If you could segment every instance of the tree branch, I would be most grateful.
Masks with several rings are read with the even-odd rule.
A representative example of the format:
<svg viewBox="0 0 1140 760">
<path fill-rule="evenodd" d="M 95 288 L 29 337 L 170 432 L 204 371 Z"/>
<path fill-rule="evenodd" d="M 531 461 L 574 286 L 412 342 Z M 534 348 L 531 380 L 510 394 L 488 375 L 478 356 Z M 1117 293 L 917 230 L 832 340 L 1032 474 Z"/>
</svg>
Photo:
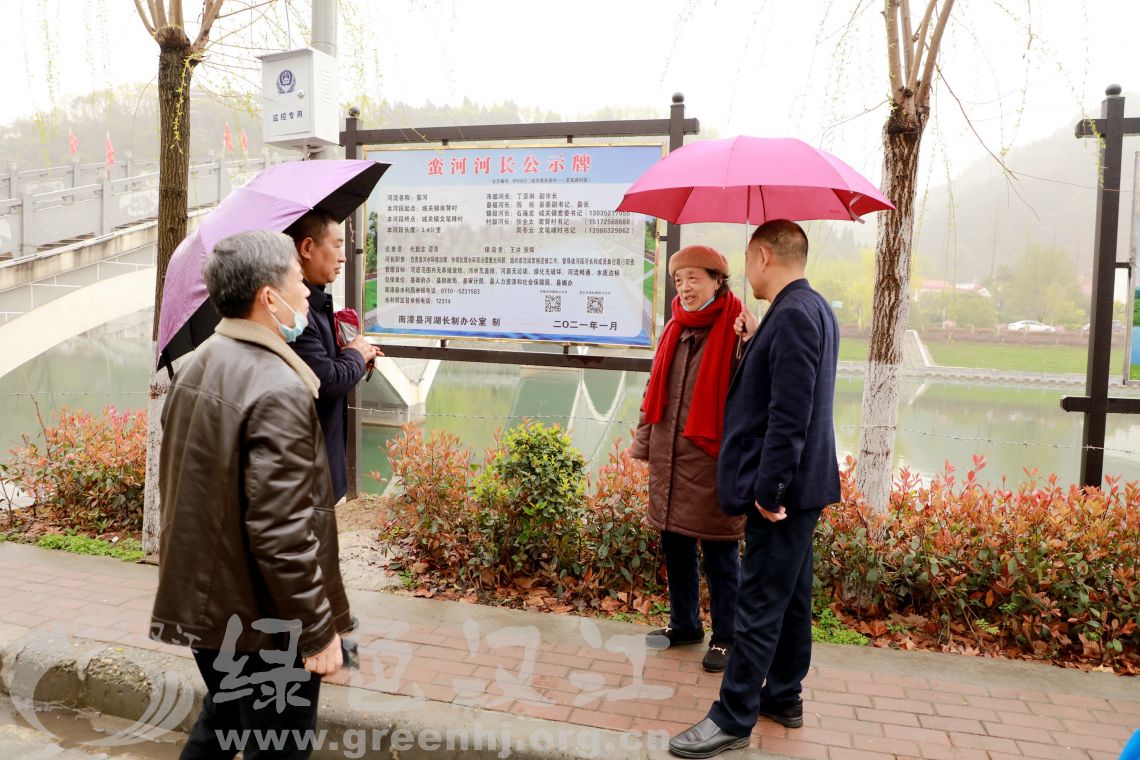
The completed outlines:
<svg viewBox="0 0 1140 760">
<path fill-rule="evenodd" d="M 225 0 L 207 0 L 203 10 L 203 20 L 196 39 L 192 46 L 193 50 L 201 50 L 205 45 L 208 40 L 212 25 L 216 19 Z"/>
<path fill-rule="evenodd" d="M 152 13 L 152 17 L 155 29 L 157 30 L 167 26 L 167 15 L 163 4 L 164 0 L 147 0 Z"/>
<path fill-rule="evenodd" d="M 1011 180 L 1018 178 L 1018 173 L 1013 170 L 1005 163 L 1003 159 L 993 152 L 985 142 L 975 127 L 961 100 L 956 94 L 942 73 L 940 67 L 936 65 L 936 69 L 946 88 L 957 104 L 970 129 L 980 144 L 993 159 L 1005 174 L 1009 187 L 1023 204 L 1039 219 L 1035 210 L 1020 193 Z"/>
<path fill-rule="evenodd" d="M 898 102 L 903 88 L 899 51 L 898 18 L 897 5 L 901 0 L 886 0 L 886 7 L 884 11 L 884 17 L 886 22 L 887 48 L 892 101 Z"/>
<path fill-rule="evenodd" d="M 943 35 L 948 24 L 949 19 L 955 0 L 945 0 L 945 4 L 941 10 L 928 47 L 923 76 L 918 91 L 916 100 L 920 105 L 928 102 L 932 84 L 932 80 Z"/>
<path fill-rule="evenodd" d="M 925 11 L 914 39 L 907 42 L 914 46 L 914 53 L 912 57 L 912 66 L 907 73 L 907 88 L 913 92 L 917 86 L 919 71 L 922 65 L 922 57 L 926 44 L 926 37 L 931 17 L 936 4 L 936 0 L 929 0 Z"/>
<path fill-rule="evenodd" d="M 256 3 L 239 8 L 236 10 L 216 16 L 218 20 L 237 15 L 244 12 L 251 11 L 263 6 L 276 4 L 277 0 L 263 0 L 263 2 Z"/>
<path fill-rule="evenodd" d="M 153 38 L 155 35 L 155 29 L 149 17 L 142 7 L 141 0 L 133 0 L 138 14 L 147 31 Z"/>
<path fill-rule="evenodd" d="M 909 79 L 909 73 L 912 69 L 913 65 L 913 37 L 911 21 L 910 4 L 910 0 L 901 0 L 900 5 L 902 17 L 902 31 L 901 41 L 903 44 L 903 53 L 904 57 L 903 66 L 903 77 L 904 81 Z"/>
<path fill-rule="evenodd" d="M 172 25 L 184 29 L 183 4 L 184 0 L 170 0 L 170 17 Z"/>
</svg>

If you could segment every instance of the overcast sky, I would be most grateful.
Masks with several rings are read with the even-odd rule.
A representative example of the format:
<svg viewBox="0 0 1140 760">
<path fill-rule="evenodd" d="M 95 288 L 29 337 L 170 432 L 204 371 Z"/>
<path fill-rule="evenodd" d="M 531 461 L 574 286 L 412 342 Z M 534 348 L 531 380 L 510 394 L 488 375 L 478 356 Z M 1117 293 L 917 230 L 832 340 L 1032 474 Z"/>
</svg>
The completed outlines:
<svg viewBox="0 0 1140 760">
<path fill-rule="evenodd" d="M 346 72 L 341 99 L 360 91 L 408 103 L 512 100 L 574 117 L 607 106 L 651 106 L 666 116 L 672 92 L 684 92 L 689 114 L 723 135 L 794 136 L 831 150 L 878 182 L 881 160 L 879 133 L 885 113 L 886 67 L 881 0 L 577 0 L 572 4 L 546 1 L 348 0 L 341 5 L 340 52 Z M 942 60 L 942 72 L 988 146 L 996 152 L 1046 136 L 1080 114 L 1097 114 L 1106 83 L 1117 82 L 1140 94 L 1140 64 L 1136 52 L 1140 5 L 1136 0 L 958 0 Z M 45 109 L 71 95 L 122 83 L 151 81 L 157 66 L 157 47 L 140 24 L 131 0 L 2 0 L 8 42 L 0 48 L 0 69 L 7 73 L 0 108 L 0 124 Z M 924 139 L 926 180 L 935 182 L 986 153 L 946 87 L 940 87 L 934 108 L 936 116 Z M 306 43 L 299 28 L 308 24 L 309 4 L 300 0 L 289 3 L 293 47 Z M 188 17 L 200 4 L 186 0 Z M 1127 110 L 1140 115 L 1139 102 Z"/>
</svg>

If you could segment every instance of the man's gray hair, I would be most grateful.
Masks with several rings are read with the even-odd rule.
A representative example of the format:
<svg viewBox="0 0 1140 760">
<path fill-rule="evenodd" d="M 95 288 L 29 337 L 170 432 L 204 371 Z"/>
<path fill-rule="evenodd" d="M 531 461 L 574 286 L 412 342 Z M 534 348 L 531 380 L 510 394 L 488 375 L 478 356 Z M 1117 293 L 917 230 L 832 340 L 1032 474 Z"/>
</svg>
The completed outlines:
<svg viewBox="0 0 1140 760">
<path fill-rule="evenodd" d="M 292 262 L 298 258 L 292 240 L 283 233 L 264 230 L 256 230 L 233 235 L 217 243 L 203 265 L 203 274 L 210 300 L 221 317 L 244 318 L 249 316 L 257 293 L 264 286 L 283 287 Z"/>
</svg>

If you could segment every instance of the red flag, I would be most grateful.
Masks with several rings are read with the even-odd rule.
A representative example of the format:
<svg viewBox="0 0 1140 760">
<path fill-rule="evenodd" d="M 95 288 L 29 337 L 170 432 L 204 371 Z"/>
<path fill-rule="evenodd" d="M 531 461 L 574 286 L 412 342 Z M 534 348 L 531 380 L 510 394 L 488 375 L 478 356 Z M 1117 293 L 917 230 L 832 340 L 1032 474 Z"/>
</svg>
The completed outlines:
<svg viewBox="0 0 1140 760">
<path fill-rule="evenodd" d="M 240 138 L 241 148 L 244 156 L 247 152 L 248 148 L 248 142 L 246 133 L 244 129 L 245 128 L 241 128 Z"/>
<path fill-rule="evenodd" d="M 106 136 L 105 150 L 106 148 L 106 166 L 109 167 L 115 164 L 115 158 L 114 149 L 108 132 L 107 131 Z"/>
<path fill-rule="evenodd" d="M 234 146 L 232 140 L 230 127 L 227 121 L 224 128 L 224 150 L 228 150 L 231 154 L 234 150 Z"/>
<path fill-rule="evenodd" d="M 77 138 L 69 127 L 68 133 L 69 149 L 69 155 L 75 155 L 78 149 L 77 146 Z"/>
</svg>

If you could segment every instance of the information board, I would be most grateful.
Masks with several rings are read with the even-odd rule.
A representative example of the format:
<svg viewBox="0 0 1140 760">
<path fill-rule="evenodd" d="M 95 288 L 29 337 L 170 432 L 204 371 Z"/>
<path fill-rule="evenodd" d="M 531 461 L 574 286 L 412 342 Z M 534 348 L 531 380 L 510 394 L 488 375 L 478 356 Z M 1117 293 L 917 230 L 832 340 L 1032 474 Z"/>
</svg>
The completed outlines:
<svg viewBox="0 0 1140 760">
<path fill-rule="evenodd" d="M 655 328 L 658 220 L 639 214 L 614 211 L 630 185 L 665 153 L 662 145 L 562 145 L 491 148 L 365 149 L 365 158 L 391 164 L 366 205 L 365 330 L 371 334 L 442 338 L 476 338 L 652 348 Z"/>
</svg>

